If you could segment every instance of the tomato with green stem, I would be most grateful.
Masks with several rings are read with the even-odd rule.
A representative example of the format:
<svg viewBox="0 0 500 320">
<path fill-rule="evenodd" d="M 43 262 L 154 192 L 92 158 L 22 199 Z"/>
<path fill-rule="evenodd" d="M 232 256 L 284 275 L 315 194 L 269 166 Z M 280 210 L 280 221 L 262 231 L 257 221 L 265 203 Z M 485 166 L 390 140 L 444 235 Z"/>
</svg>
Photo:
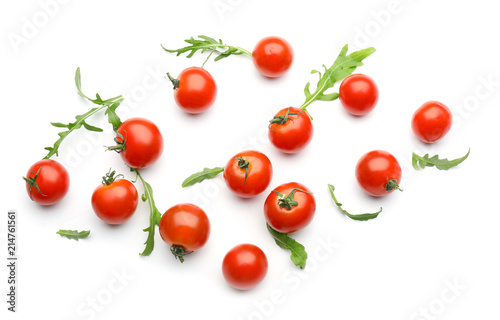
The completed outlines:
<svg viewBox="0 0 500 320">
<path fill-rule="evenodd" d="M 374 150 L 363 155 L 358 161 L 356 165 L 355 172 L 356 177 L 359 184 L 364 191 L 370 195 L 375 197 L 379 197 L 387 195 L 395 190 L 399 190 L 402 191 L 399 186 L 402 175 L 401 168 L 397 160 L 393 155 L 386 151 L 380 150 Z"/>
<path fill-rule="evenodd" d="M 354 74 L 345 78 L 342 82 L 339 88 L 339 100 L 346 111 L 355 116 L 361 116 L 368 113 L 374 109 L 378 101 L 379 94 L 377 85 L 373 79 L 363 74 Z"/>
<path fill-rule="evenodd" d="M 200 51 L 203 53 L 207 51 L 210 53 L 203 65 L 208 61 L 212 54 L 216 55 L 214 62 L 233 55 L 245 55 L 251 57 L 255 67 L 261 74 L 269 78 L 273 78 L 280 77 L 289 70 L 293 62 L 294 54 L 292 47 L 285 39 L 274 36 L 264 38 L 258 42 L 254 48 L 253 52 L 237 46 L 228 45 L 219 40 L 206 36 L 200 34 L 199 39 L 191 38 L 184 41 L 190 45 L 177 49 L 168 49 L 161 45 L 165 51 L 179 55 L 186 53 L 188 58 L 191 58 L 196 52 Z"/>
<path fill-rule="evenodd" d="M 276 78 L 281 76 L 287 72 L 291 68 L 294 57 L 294 53 L 292 47 L 285 39 L 275 36 L 271 36 L 262 39 L 257 43 L 252 53 L 252 59 L 255 67 L 261 74 L 269 78 Z"/>
<path fill-rule="evenodd" d="M 249 243 L 245 243 L 236 246 L 229 250 L 225 256 L 222 263 L 222 270 L 223 276 L 229 285 L 234 288 L 240 290 L 248 290 L 253 288 L 263 281 L 268 271 L 268 261 L 266 255 L 258 246 Z"/>
<path fill-rule="evenodd" d="M 28 170 L 26 177 L 23 177 L 26 183 L 26 190 L 31 200 L 41 205 L 52 205 L 60 201 L 68 192 L 70 181 L 69 175 L 66 169 L 57 161 L 49 159 L 43 159 L 33 164 Z"/>
<path fill-rule="evenodd" d="M 209 238 L 211 229 L 208 217 L 202 209 L 192 204 L 179 204 L 172 207 L 165 212 L 161 218 L 159 226 L 159 231 L 162 238 L 170 247 L 172 254 L 182 262 L 184 262 L 184 256 L 197 250 L 204 246 Z"/>
<path fill-rule="evenodd" d="M 269 185 L 271 181 L 273 173 L 273 167 L 268 157 L 264 154 L 258 151 L 252 150 L 247 150 L 236 154 L 228 160 L 225 167 L 206 168 L 202 171 L 194 174 L 190 176 L 183 182 L 182 186 L 187 187 L 204 180 L 213 178 L 222 172 L 227 186 L 234 193 L 240 197 L 245 198 L 251 198 L 263 192 Z"/>
<path fill-rule="evenodd" d="M 443 138 L 448 133 L 451 128 L 452 122 L 452 114 L 449 108 L 445 105 L 437 101 L 428 101 L 416 110 L 412 118 L 411 126 L 414 133 L 420 141 L 427 143 L 433 143 Z"/>
<path fill-rule="evenodd" d="M 119 153 L 122 159 L 129 167 L 139 169 L 147 167 L 156 162 L 163 152 L 163 138 L 161 133 L 157 126 L 149 120 L 142 118 L 131 118 L 122 123 L 117 130 L 117 135 L 115 139 L 117 146 L 108 147 L 108 150 L 113 150 Z"/>
<path fill-rule="evenodd" d="M 275 230 L 281 233 L 289 234 L 301 230 L 310 224 L 314 216 L 316 208 L 316 204 L 314 196 L 310 190 L 301 183 L 291 182 L 280 185 L 271 192 L 265 201 L 264 208 L 264 212 L 267 223 Z"/>
<path fill-rule="evenodd" d="M 345 45 L 338 56 L 333 65 L 329 68 L 324 67 L 324 74 L 317 70 L 310 72 L 319 74 L 319 80 L 313 93 L 310 89 L 310 82 L 307 83 L 304 89 L 305 99 L 304 103 L 298 108 L 287 108 L 282 110 L 278 113 L 270 120 L 269 131 L 268 135 L 272 144 L 280 150 L 286 153 L 295 153 L 304 149 L 311 140 L 313 131 L 312 127 L 312 123 L 308 123 L 302 118 L 304 113 L 312 119 L 307 109 L 310 104 L 317 100 L 324 101 L 331 101 L 336 100 L 339 96 L 338 92 L 324 93 L 329 89 L 333 87 L 337 81 L 344 79 L 355 71 L 357 67 L 363 65 L 362 61 L 374 52 L 375 48 L 369 48 L 357 51 L 346 55 L 349 46 Z M 282 127 L 284 128 L 282 133 Z"/>
<path fill-rule="evenodd" d="M 91 202 L 93 210 L 98 217 L 105 222 L 112 225 L 119 225 L 129 220 L 136 210 L 138 203 L 138 192 L 134 185 L 129 181 L 125 179 L 117 179 L 124 175 L 115 175 L 116 172 L 110 170 L 103 178 L 102 184 L 95 189 L 92 195 Z"/>
<path fill-rule="evenodd" d="M 192 114 L 199 114 L 205 111 L 214 104 L 217 94 L 217 87 L 215 81 L 209 72 L 202 68 L 196 67 L 192 67 L 184 69 L 175 80 L 168 72 L 167 75 L 173 85 L 175 101 L 180 108 L 186 112 Z"/>
</svg>

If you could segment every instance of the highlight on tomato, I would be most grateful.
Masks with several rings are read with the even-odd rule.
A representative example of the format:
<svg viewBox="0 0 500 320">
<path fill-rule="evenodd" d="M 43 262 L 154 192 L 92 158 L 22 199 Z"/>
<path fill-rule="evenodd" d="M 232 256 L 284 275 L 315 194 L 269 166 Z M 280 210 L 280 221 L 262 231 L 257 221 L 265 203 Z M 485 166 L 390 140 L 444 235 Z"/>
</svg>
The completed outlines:
<svg viewBox="0 0 500 320">
<path fill-rule="evenodd" d="M 208 216 L 202 209 L 195 205 L 186 203 L 176 205 L 167 210 L 162 216 L 159 225 L 159 230 L 161 237 L 170 247 L 171 253 L 183 263 L 186 255 L 198 250 L 206 244 L 210 235 L 211 228 Z"/>
<path fill-rule="evenodd" d="M 375 197 L 379 197 L 387 195 L 395 190 L 399 190 L 402 191 L 399 186 L 402 175 L 401 168 L 397 160 L 393 155 L 386 151 L 380 150 L 374 150 L 363 155 L 358 161 L 356 165 L 355 172 L 356 177 L 359 184 L 364 191 L 370 195 Z"/>
<path fill-rule="evenodd" d="M 443 138 L 448 133 L 451 128 L 453 120 L 451 110 L 445 105 L 437 101 L 428 101 L 418 108 L 413 115 L 411 124 L 413 132 L 420 141 L 427 143 L 433 143 Z"/>
<path fill-rule="evenodd" d="M 225 167 L 206 168 L 202 171 L 194 174 L 190 176 L 183 182 L 182 186 L 187 187 L 204 180 L 213 178 L 222 172 L 227 186 L 234 193 L 240 197 L 245 198 L 251 198 L 263 192 L 269 185 L 271 181 L 273 173 L 273 167 L 268 157 L 260 151 L 248 150 L 236 154 L 228 160 Z"/>
<path fill-rule="evenodd" d="M 362 74 L 354 74 L 345 78 L 342 82 L 339 88 L 339 100 L 346 111 L 355 116 L 362 116 L 368 113 L 374 109 L 378 101 L 379 93 L 378 88 L 374 80 L 366 75 Z"/>
<path fill-rule="evenodd" d="M 168 72 L 167 75 L 172 83 L 174 91 L 174 98 L 177 104 L 181 109 L 190 114 L 199 114 L 205 111 L 214 104 L 217 94 L 217 87 L 215 81 L 210 73 L 204 69 L 199 67 L 191 67 L 185 69 L 178 75 L 177 79 L 171 77 Z"/>
<path fill-rule="evenodd" d="M 120 174 L 115 175 L 116 172 L 111 170 L 103 177 L 102 184 L 96 187 L 92 195 L 91 202 L 93 210 L 98 217 L 105 222 L 112 225 L 119 225 L 129 220 L 136 210 L 138 203 L 138 192 L 134 185 L 129 181 L 125 179 L 118 179 L 124 176 Z"/>
<path fill-rule="evenodd" d="M 25 177 L 23 177 L 26 183 L 26 189 L 30 199 L 39 204 L 45 206 L 52 205 L 62 200 L 67 193 L 69 188 L 70 180 L 67 170 L 57 161 L 49 159 L 44 159 L 35 163 L 29 168 Z"/>
<path fill-rule="evenodd" d="M 275 230 L 281 233 L 288 234 L 301 230 L 310 224 L 315 214 L 316 206 L 315 198 L 311 191 L 305 186 L 296 182 L 291 182 L 282 184 L 273 190 L 266 199 L 264 205 L 264 212 L 267 223 Z"/>
<path fill-rule="evenodd" d="M 149 120 L 142 118 L 132 118 L 125 121 L 119 126 L 115 140 L 117 145 L 112 147 L 108 147 L 108 150 L 113 150 L 119 153 L 123 161 L 129 166 L 136 169 L 140 169 L 148 167 L 157 161 L 163 152 L 163 138 L 161 132 L 155 124 Z"/>
<path fill-rule="evenodd" d="M 229 250 L 225 256 L 222 263 L 222 270 L 223 276 L 227 283 L 232 287 L 239 290 L 248 290 L 253 288 L 262 282 L 266 275 L 268 270 L 268 261 L 266 255 L 258 246 L 249 243 L 245 243 L 236 246 Z"/>
</svg>

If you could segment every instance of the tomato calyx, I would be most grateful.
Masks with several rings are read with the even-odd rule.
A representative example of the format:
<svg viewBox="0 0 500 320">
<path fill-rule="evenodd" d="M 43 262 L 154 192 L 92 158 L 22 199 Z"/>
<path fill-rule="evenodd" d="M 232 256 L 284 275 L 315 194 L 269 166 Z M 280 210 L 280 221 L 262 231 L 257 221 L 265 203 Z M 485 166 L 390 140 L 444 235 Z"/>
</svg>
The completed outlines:
<svg viewBox="0 0 500 320">
<path fill-rule="evenodd" d="M 245 177 L 243 185 L 246 181 L 248 176 L 250 162 L 249 161 L 245 159 L 246 158 L 242 156 L 234 159 L 240 169 L 245 169 Z"/>
<path fill-rule="evenodd" d="M 30 178 L 23 177 L 24 180 L 28 183 L 30 194 L 30 199 L 33 200 L 31 196 L 31 190 L 34 186 L 36 188 L 41 195 L 46 197 L 46 195 L 42 193 L 39 187 L 36 182 L 36 181 L 41 170 L 41 166 L 36 173 L 34 177 Z"/>
<path fill-rule="evenodd" d="M 116 174 L 116 171 L 110 168 L 109 172 L 105 174 L 106 175 L 102 177 L 102 184 L 104 185 L 108 185 L 112 184 L 115 180 L 121 177 L 125 177 L 124 176 L 123 174 L 114 175 Z"/>
<path fill-rule="evenodd" d="M 397 179 L 395 179 L 389 180 L 387 177 L 387 183 L 385 187 L 385 189 L 388 193 L 389 192 L 393 190 L 396 190 L 403 191 L 399 186 Z"/>
<path fill-rule="evenodd" d="M 180 81 L 177 79 L 172 77 L 169 73 L 169 72 L 166 73 L 168 78 L 172 83 L 173 85 L 173 90 L 175 90 L 179 87 Z"/>
<path fill-rule="evenodd" d="M 118 153 L 119 153 L 123 152 L 126 148 L 125 143 L 125 139 L 123 135 L 118 132 L 116 132 L 116 133 L 120 139 L 119 139 L 115 137 L 114 140 L 117 144 L 118 145 L 106 147 L 107 149 L 107 151 L 114 151 Z"/>
<path fill-rule="evenodd" d="M 298 205 L 297 201 L 293 199 L 294 196 L 296 191 L 300 191 L 302 192 L 311 194 L 311 192 L 306 191 L 299 188 L 294 188 L 288 195 L 284 195 L 275 190 L 273 190 L 278 196 L 278 205 L 283 208 L 284 207 L 290 210 L 294 206 Z"/>
<path fill-rule="evenodd" d="M 288 120 L 289 118 L 292 122 L 295 118 L 290 118 L 288 117 L 294 115 L 298 115 L 301 113 L 290 113 L 290 106 L 287 110 L 286 114 L 283 116 L 275 116 L 268 122 L 270 123 L 268 127 L 269 129 L 273 131 L 276 130 L 276 126 L 275 126 L 274 130 L 270 127 L 274 124 L 281 125 L 285 124 Z"/>
<path fill-rule="evenodd" d="M 182 264 L 184 261 L 184 256 L 191 253 L 191 252 L 186 251 L 182 246 L 172 245 L 170 249 L 172 253 L 175 257 L 177 260 L 177 257 Z"/>
</svg>

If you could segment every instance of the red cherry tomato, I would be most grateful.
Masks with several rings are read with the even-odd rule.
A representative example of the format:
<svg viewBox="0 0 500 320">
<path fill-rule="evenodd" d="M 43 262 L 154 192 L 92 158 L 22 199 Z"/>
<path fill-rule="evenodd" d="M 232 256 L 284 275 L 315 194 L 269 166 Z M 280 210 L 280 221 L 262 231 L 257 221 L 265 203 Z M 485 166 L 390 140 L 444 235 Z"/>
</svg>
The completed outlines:
<svg viewBox="0 0 500 320">
<path fill-rule="evenodd" d="M 159 231 L 162 238 L 167 244 L 171 246 L 171 253 L 182 262 L 184 261 L 184 256 L 199 249 L 205 245 L 209 237 L 211 228 L 208 217 L 204 211 L 196 205 L 190 204 L 179 204 L 172 207 L 165 212 L 160 220 Z"/>
<path fill-rule="evenodd" d="M 390 193 L 396 189 L 400 190 L 398 185 L 401 181 L 401 169 L 399 163 L 393 155 L 385 151 L 376 150 L 367 153 L 360 158 L 356 166 L 355 172 L 359 185 L 369 194 L 376 197 L 384 196 Z"/>
<path fill-rule="evenodd" d="M 37 162 L 30 167 L 24 179 L 26 182 L 26 189 L 30 198 L 37 203 L 41 205 L 51 205 L 60 201 L 66 194 L 69 188 L 70 179 L 67 170 L 59 162 L 49 159 L 45 159 Z"/>
<path fill-rule="evenodd" d="M 432 143 L 437 141 L 447 134 L 451 127 L 452 123 L 452 114 L 448 107 L 441 103 L 436 101 L 430 101 L 423 104 L 414 114 L 412 120 L 412 129 L 416 136 L 422 141 L 426 143 Z"/>
<path fill-rule="evenodd" d="M 138 193 L 134 185 L 130 181 L 123 179 L 115 179 L 119 176 L 114 176 L 114 171 L 107 174 L 103 179 L 103 183 L 94 190 L 91 201 L 92 207 L 95 213 L 100 219 L 109 224 L 116 225 L 124 223 L 126 221 L 132 216 L 136 209 L 138 204 Z"/>
<path fill-rule="evenodd" d="M 316 208 L 315 198 L 308 188 L 301 184 L 294 182 L 280 185 L 270 193 L 265 202 L 264 207 L 264 212 L 266 220 L 272 228 L 281 233 L 289 234 L 300 230 L 307 226 L 312 220 L 314 216 Z"/>
<path fill-rule="evenodd" d="M 272 144 L 282 152 L 290 154 L 296 153 L 304 149 L 311 141 L 313 134 L 313 126 L 310 118 L 305 111 L 298 108 L 290 107 L 279 111 L 270 122 L 268 136 Z"/>
<path fill-rule="evenodd" d="M 376 105 L 378 100 L 379 94 L 377 86 L 373 79 L 363 74 L 354 74 L 345 78 L 341 84 L 339 90 L 339 99 L 343 107 L 351 114 L 357 116 L 361 116 L 366 114 L 372 110 Z"/>
<path fill-rule="evenodd" d="M 233 288 L 240 290 L 248 290 L 258 285 L 266 276 L 268 268 L 268 262 L 265 253 L 258 247 L 252 244 L 241 244 L 231 249 L 224 257 L 222 265 L 222 272 L 225 279 Z"/>
<path fill-rule="evenodd" d="M 289 43 L 285 40 L 281 38 L 272 36 L 274 37 L 267 37 L 259 41 L 256 45 L 252 54 L 253 63 L 259 72 L 263 75 L 270 78 L 280 77 L 289 70 L 293 62 L 294 55 L 293 50 Z"/>
<path fill-rule="evenodd" d="M 273 173 L 272 165 L 268 157 L 261 152 L 249 150 L 249 151 L 240 152 L 231 158 L 226 164 L 223 175 L 225 179 L 226 184 L 232 192 L 243 198 L 251 198 L 264 191 L 269 185 L 271 181 Z"/>
<path fill-rule="evenodd" d="M 138 169 L 148 167 L 158 160 L 163 151 L 163 138 L 157 126 L 152 122 L 146 119 L 140 118 L 133 118 L 127 120 L 121 124 L 117 131 L 116 141 L 119 145 L 111 149 L 118 149 L 124 162 L 131 167 Z"/>
<path fill-rule="evenodd" d="M 209 72 L 202 68 L 196 67 L 191 67 L 183 70 L 179 75 L 177 80 L 172 78 L 170 79 L 174 84 L 174 97 L 177 104 L 184 111 L 191 114 L 198 114 L 203 112 L 213 105 L 216 99 L 217 93 L 217 87 L 213 78 Z"/>
</svg>

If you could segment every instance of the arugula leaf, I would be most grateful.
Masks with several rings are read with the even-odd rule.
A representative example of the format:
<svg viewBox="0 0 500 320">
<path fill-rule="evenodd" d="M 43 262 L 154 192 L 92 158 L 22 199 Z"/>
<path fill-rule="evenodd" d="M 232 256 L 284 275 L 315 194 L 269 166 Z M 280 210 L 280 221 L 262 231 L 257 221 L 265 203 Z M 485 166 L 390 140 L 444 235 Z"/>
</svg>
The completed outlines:
<svg viewBox="0 0 500 320">
<path fill-rule="evenodd" d="M 58 122 L 52 122 L 51 125 L 58 128 L 64 128 L 68 130 L 58 133 L 59 139 L 52 145 L 54 146 L 43 148 L 49 152 L 43 159 L 49 159 L 54 155 L 58 156 L 59 147 L 64 139 L 72 132 L 79 129 L 83 126 L 86 130 L 97 132 L 102 132 L 103 129 L 91 125 L 86 122 L 87 119 L 101 110 L 106 109 L 105 114 L 107 114 L 109 123 L 113 124 L 113 129 L 116 131 L 121 124 L 121 121 L 116 113 L 116 109 L 124 99 L 121 95 L 107 100 L 102 100 L 98 93 L 96 95 L 96 99 L 92 99 L 83 94 L 81 87 L 81 79 L 80 70 L 78 67 L 75 74 L 75 82 L 79 95 L 92 102 L 100 106 L 101 107 L 96 107 L 81 115 L 75 117 L 76 121 L 66 124 Z"/>
<path fill-rule="evenodd" d="M 191 58 L 195 53 L 199 51 L 202 53 L 209 51 L 211 56 L 211 54 L 216 52 L 217 56 L 213 61 L 218 61 L 231 55 L 239 55 L 244 54 L 250 56 L 252 56 L 251 52 L 240 47 L 235 46 L 231 46 L 223 43 L 221 39 L 218 41 L 213 38 L 202 35 L 197 36 L 200 39 L 195 39 L 191 36 L 190 39 L 183 40 L 190 45 L 182 48 L 176 49 L 168 49 L 161 45 L 164 50 L 171 53 L 176 53 L 177 56 L 182 55 L 180 54 L 188 53 L 186 57 Z"/>
<path fill-rule="evenodd" d="M 447 158 L 441 159 L 440 160 L 438 154 L 431 157 L 427 154 L 422 157 L 412 152 L 412 164 L 415 170 L 419 171 L 421 167 L 423 169 L 426 167 L 435 167 L 440 170 L 447 170 L 458 165 L 468 158 L 470 151 L 470 147 L 467 154 L 460 158 L 452 160 L 448 160 Z"/>
<path fill-rule="evenodd" d="M 355 215 L 349 213 L 345 210 L 342 207 L 342 203 L 339 203 L 336 198 L 334 194 L 334 190 L 335 190 L 334 186 L 330 184 L 328 184 L 331 196 L 334 202 L 340 210 L 342 212 L 351 219 L 359 221 L 366 221 L 372 219 L 377 218 L 380 212 L 381 214 L 382 210 L 381 206 L 378 212 L 372 213 L 357 214 Z"/>
<path fill-rule="evenodd" d="M 58 234 L 69 239 L 73 239 L 78 241 L 79 239 L 83 239 L 88 237 L 90 233 L 90 230 L 80 232 L 76 230 L 60 230 L 56 232 Z"/>
<path fill-rule="evenodd" d="M 203 171 L 193 174 L 187 178 L 186 178 L 182 184 L 182 187 L 187 187 L 203 181 L 207 179 L 209 179 L 213 178 L 219 174 L 224 171 L 224 167 L 216 167 L 211 169 L 209 168 L 204 168 Z"/>
<path fill-rule="evenodd" d="M 148 236 L 146 242 L 145 241 L 146 246 L 142 253 L 139 254 L 142 256 L 149 256 L 154 248 L 154 244 L 155 226 L 160 224 L 161 217 L 161 213 L 157 208 L 153 196 L 153 190 L 150 184 L 145 181 L 142 177 L 137 169 L 131 167 L 131 171 L 136 173 L 137 177 L 141 180 L 144 188 L 144 193 L 142 197 L 143 202 L 149 201 L 148 202 L 150 209 L 150 226 L 142 230 L 145 232 L 148 232 Z"/>
<path fill-rule="evenodd" d="M 282 248 L 290 251 L 291 253 L 290 257 L 293 263 L 303 269 L 305 268 L 307 257 L 307 253 L 305 250 L 304 246 L 292 238 L 290 238 L 287 234 L 281 233 L 275 230 L 267 223 L 266 224 L 267 228 L 273 237 L 277 245 Z"/>
<path fill-rule="evenodd" d="M 325 94 L 324 92 L 328 89 L 333 87 L 337 81 L 341 80 L 353 73 L 357 67 L 363 65 L 362 61 L 376 51 L 375 48 L 371 47 L 354 52 L 346 56 L 348 45 L 346 44 L 343 48 L 332 66 L 329 68 L 323 65 L 325 72 L 324 74 L 317 70 L 312 70 L 311 74 L 319 73 L 319 79 L 314 93 L 310 93 L 310 82 L 307 83 L 304 89 L 306 100 L 300 108 L 306 111 L 307 106 L 316 100 L 327 101 L 331 101 L 337 99 L 339 95 L 338 93 Z"/>
</svg>

